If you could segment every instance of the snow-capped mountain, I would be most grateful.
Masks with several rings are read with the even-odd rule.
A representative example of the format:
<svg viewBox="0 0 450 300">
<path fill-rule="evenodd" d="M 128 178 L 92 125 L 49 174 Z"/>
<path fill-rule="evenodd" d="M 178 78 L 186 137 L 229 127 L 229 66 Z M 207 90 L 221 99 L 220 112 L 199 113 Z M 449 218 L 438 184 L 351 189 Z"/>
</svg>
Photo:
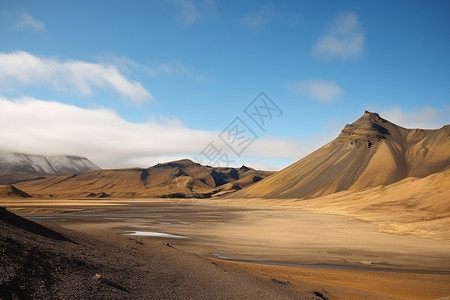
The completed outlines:
<svg viewBox="0 0 450 300">
<path fill-rule="evenodd" d="M 86 157 L 58 155 L 60 156 L 50 156 L 34 155 L 19 153 L 0 151 L 0 184 L 7 184 L 30 179 L 51 175 L 76 174 L 80 174 L 95 170 L 99 170 L 100 168 Z"/>
<path fill-rule="evenodd" d="M 91 161 L 85 157 L 75 156 L 67 156 L 61 155 L 59 156 L 47 156 L 46 159 L 58 175 L 59 174 L 79 174 L 84 173 L 95 170 L 101 169 L 95 164 Z"/>
</svg>

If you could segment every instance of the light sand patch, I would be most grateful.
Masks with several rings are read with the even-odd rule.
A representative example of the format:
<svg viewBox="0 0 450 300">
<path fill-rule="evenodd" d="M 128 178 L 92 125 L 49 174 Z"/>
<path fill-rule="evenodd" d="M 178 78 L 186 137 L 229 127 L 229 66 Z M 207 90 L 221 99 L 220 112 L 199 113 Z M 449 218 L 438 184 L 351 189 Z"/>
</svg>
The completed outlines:
<svg viewBox="0 0 450 300">
<path fill-rule="evenodd" d="M 133 233 L 126 233 L 125 235 L 133 236 L 150 237 L 166 238 L 177 239 L 187 239 L 190 237 L 184 236 L 171 234 L 160 232 L 139 231 L 134 231 Z"/>
</svg>

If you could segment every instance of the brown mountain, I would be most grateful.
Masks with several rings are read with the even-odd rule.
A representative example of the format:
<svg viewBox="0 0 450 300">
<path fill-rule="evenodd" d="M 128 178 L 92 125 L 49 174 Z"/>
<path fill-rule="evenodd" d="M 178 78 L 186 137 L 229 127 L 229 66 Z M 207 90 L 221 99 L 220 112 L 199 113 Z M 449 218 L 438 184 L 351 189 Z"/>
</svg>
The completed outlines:
<svg viewBox="0 0 450 300">
<path fill-rule="evenodd" d="M 231 197 L 258 198 L 312 198 L 350 189 L 354 190 L 381 185 L 387 185 L 409 177 L 424 177 L 437 172 L 441 172 L 450 168 L 450 124 L 436 130 L 408 129 L 401 127 L 381 118 L 378 114 L 365 111 L 364 115 L 354 123 L 346 125 L 338 137 L 332 141 L 309 155 L 268 178 L 258 183 L 236 193 Z"/>
<path fill-rule="evenodd" d="M 33 196 L 42 197 L 92 197 L 96 198 L 111 197 L 124 197 L 128 198 L 137 197 L 205 198 L 215 195 L 221 195 L 238 190 L 256 182 L 268 176 L 274 172 L 254 170 L 245 166 L 238 168 L 217 168 L 201 165 L 186 159 L 156 165 L 147 169 L 134 168 L 128 169 L 99 170 L 77 175 L 71 175 L 52 177 L 24 182 L 15 185 Z"/>
</svg>

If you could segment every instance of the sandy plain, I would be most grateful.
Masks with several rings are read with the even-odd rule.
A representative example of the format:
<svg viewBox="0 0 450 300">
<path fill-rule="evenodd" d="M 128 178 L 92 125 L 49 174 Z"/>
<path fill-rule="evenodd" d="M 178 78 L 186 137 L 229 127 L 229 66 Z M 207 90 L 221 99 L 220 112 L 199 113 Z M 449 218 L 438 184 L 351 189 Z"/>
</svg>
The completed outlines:
<svg viewBox="0 0 450 300">
<path fill-rule="evenodd" d="M 246 200 L 232 199 L 148 199 L 44 200 L 35 199 L 29 200 L 13 199 L 2 201 L 1 205 L 12 211 L 32 220 L 57 224 L 66 228 L 96 236 L 111 234 L 119 238 L 134 232 L 166 233 L 187 238 L 172 238 L 141 236 L 132 236 L 137 239 L 167 242 L 177 249 L 202 255 L 226 264 L 238 264 L 256 277 L 277 278 L 279 284 L 285 284 L 300 290 L 317 290 L 329 299 L 435 299 L 450 296 L 450 240 L 391 233 L 381 232 L 379 224 L 347 215 L 332 214 L 323 212 L 304 201 L 272 201 Z"/>
</svg>

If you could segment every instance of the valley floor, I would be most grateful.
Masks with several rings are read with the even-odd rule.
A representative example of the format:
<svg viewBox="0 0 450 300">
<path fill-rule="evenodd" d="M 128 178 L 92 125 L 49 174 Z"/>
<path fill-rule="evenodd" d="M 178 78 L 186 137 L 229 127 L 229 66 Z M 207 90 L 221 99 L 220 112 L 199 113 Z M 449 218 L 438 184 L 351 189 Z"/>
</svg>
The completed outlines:
<svg viewBox="0 0 450 300">
<path fill-rule="evenodd" d="M 200 278 L 211 279 L 213 283 L 205 284 L 205 296 L 211 296 L 206 291 L 214 286 L 224 291 L 211 297 L 243 298 L 237 281 L 251 280 L 244 285 L 250 287 L 246 298 L 257 298 L 259 288 L 271 299 L 292 297 L 308 299 L 323 296 L 329 299 L 406 299 L 432 299 L 450 296 L 450 240 L 439 240 L 414 236 L 402 236 L 380 232 L 379 227 L 370 222 L 356 219 L 352 217 L 313 211 L 300 205 L 279 205 L 275 202 L 247 201 L 247 205 L 242 205 L 240 200 L 155 199 L 61 200 L 2 200 L 1 205 L 32 220 L 61 226 L 65 229 L 87 234 L 90 238 L 119 247 L 125 247 L 123 252 L 144 257 L 150 254 L 153 266 L 148 266 L 144 258 L 135 263 L 145 279 L 141 283 L 160 284 L 159 291 L 174 289 L 173 294 L 164 296 L 170 299 L 198 298 L 199 294 L 187 287 L 192 280 L 196 290 L 201 289 Z M 168 282 L 177 274 L 177 268 L 193 273 L 193 279 L 185 278 L 169 283 L 151 281 L 146 270 L 165 269 L 165 263 L 169 266 L 170 272 L 163 271 Z M 222 271 L 217 274 L 210 270 L 211 266 Z M 125 235 L 135 233 L 155 236 Z M 125 259 L 122 267 L 129 268 Z M 219 284 L 221 275 L 225 280 Z M 201 276 L 205 272 L 212 275 Z M 140 289 L 138 282 L 134 287 Z"/>
</svg>

